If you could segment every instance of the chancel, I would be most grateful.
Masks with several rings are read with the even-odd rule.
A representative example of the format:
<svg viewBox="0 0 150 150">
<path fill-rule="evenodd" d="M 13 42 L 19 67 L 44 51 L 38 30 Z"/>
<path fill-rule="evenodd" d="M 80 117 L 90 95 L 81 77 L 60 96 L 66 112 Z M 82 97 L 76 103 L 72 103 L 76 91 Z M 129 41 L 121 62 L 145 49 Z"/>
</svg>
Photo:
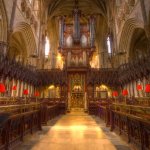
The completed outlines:
<svg viewBox="0 0 150 150">
<path fill-rule="evenodd" d="M 150 150 L 150 0 L 0 0 L 0 150 L 65 150 Z"/>
</svg>

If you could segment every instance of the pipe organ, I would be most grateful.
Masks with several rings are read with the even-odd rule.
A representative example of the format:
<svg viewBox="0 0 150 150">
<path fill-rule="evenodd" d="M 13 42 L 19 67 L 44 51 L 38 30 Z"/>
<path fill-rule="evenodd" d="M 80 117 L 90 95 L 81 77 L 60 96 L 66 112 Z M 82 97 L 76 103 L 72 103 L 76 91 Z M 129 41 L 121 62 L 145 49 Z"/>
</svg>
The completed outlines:
<svg viewBox="0 0 150 150">
<path fill-rule="evenodd" d="M 63 47 L 64 43 L 64 17 L 60 17 L 59 20 L 59 43 L 60 47 Z"/>
<path fill-rule="evenodd" d="M 72 18 L 69 16 L 60 16 L 59 19 L 59 48 L 60 52 L 64 58 L 66 68 L 67 67 L 88 67 L 89 65 L 90 58 L 91 58 L 93 53 L 95 50 L 95 17 L 94 15 L 90 15 L 82 14 L 82 13 L 79 8 L 79 2 L 76 0 L 75 0 L 75 4 L 74 8 L 72 12 L 73 14 Z"/>
<path fill-rule="evenodd" d="M 73 27 L 73 32 L 74 42 L 77 43 L 80 41 L 80 18 L 81 12 L 78 8 L 78 1 L 75 1 L 75 7 L 73 11 L 73 18 L 74 16 L 73 24 L 74 22 Z"/>
<path fill-rule="evenodd" d="M 72 17 L 68 16 L 60 16 L 59 19 L 59 51 L 61 54 L 63 58 L 64 62 L 64 69 L 67 69 L 68 85 L 67 91 L 68 93 L 68 110 L 75 108 L 75 107 L 84 109 L 85 111 L 87 108 L 87 97 L 86 95 L 87 91 L 86 86 L 87 88 L 86 82 L 87 84 L 87 73 L 90 67 L 90 60 L 92 57 L 93 53 L 95 50 L 95 19 L 94 15 L 90 15 L 82 14 L 82 13 L 79 8 L 79 4 L 78 0 L 75 0 L 75 5 L 72 12 L 73 13 Z"/>
<path fill-rule="evenodd" d="M 90 44 L 92 48 L 94 46 L 95 36 L 95 27 L 94 29 L 95 24 L 95 20 L 94 16 L 91 16 L 90 19 L 89 23 L 90 21 L 90 26 L 89 24 L 90 28 Z"/>
</svg>

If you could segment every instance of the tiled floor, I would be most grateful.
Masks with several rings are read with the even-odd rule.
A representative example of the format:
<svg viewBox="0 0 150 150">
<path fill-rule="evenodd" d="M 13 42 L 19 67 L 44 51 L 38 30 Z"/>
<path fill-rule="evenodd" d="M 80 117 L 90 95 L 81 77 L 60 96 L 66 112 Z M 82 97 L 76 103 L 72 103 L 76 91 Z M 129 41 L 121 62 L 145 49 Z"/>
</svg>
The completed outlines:
<svg viewBox="0 0 150 150">
<path fill-rule="evenodd" d="M 106 128 L 104 123 L 97 118 L 95 117 L 90 116 L 84 113 L 79 112 L 75 112 L 60 117 L 48 123 L 48 126 L 44 126 L 42 131 L 40 131 L 31 136 L 26 137 L 26 138 L 23 144 L 19 145 L 15 150 L 129 150 L 128 145 L 119 138 L 115 133 L 109 132 L 109 129 Z"/>
</svg>

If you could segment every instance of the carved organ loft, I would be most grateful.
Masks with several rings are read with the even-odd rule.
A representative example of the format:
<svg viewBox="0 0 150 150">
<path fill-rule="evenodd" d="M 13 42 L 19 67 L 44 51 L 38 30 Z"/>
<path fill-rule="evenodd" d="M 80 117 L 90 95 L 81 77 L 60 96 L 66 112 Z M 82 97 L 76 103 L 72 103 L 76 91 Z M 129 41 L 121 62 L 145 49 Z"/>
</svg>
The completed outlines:
<svg viewBox="0 0 150 150">
<path fill-rule="evenodd" d="M 83 108 L 87 111 L 87 94 L 86 90 L 87 84 L 86 78 L 87 80 L 87 73 L 90 68 L 90 61 L 92 58 L 93 53 L 95 50 L 95 19 L 94 15 L 90 15 L 82 14 L 82 12 L 79 8 L 78 5 L 78 1 L 75 1 L 75 5 L 73 10 L 72 12 L 72 16 L 60 16 L 59 19 L 59 45 L 58 50 L 61 54 L 63 58 L 64 62 L 64 69 L 66 70 L 68 79 L 67 86 L 68 98 L 68 111 L 72 108 Z"/>
<path fill-rule="evenodd" d="M 75 149 L 80 150 L 89 149 L 114 150 L 119 149 L 150 150 L 150 55 L 150 0 L 10 0 L 0 0 L 0 150 L 17 149 L 15 150 L 29 149 L 33 150 L 50 149 L 70 150 Z M 119 145 L 113 142 L 115 138 Z M 31 138 L 26 136 L 31 134 Z M 104 142 L 103 134 L 105 138 Z"/>
</svg>

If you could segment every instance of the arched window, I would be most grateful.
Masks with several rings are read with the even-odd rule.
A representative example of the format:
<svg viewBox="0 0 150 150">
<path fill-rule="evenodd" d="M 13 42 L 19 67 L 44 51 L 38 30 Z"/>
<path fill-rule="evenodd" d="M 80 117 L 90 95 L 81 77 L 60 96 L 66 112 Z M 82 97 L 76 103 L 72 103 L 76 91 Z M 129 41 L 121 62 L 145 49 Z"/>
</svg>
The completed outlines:
<svg viewBox="0 0 150 150">
<path fill-rule="evenodd" d="M 47 58 L 49 55 L 50 47 L 50 43 L 48 37 L 46 37 L 45 48 L 45 57 Z"/>
<path fill-rule="evenodd" d="M 111 43 L 109 35 L 107 38 L 107 45 L 108 53 L 111 54 L 112 52 Z"/>
</svg>

